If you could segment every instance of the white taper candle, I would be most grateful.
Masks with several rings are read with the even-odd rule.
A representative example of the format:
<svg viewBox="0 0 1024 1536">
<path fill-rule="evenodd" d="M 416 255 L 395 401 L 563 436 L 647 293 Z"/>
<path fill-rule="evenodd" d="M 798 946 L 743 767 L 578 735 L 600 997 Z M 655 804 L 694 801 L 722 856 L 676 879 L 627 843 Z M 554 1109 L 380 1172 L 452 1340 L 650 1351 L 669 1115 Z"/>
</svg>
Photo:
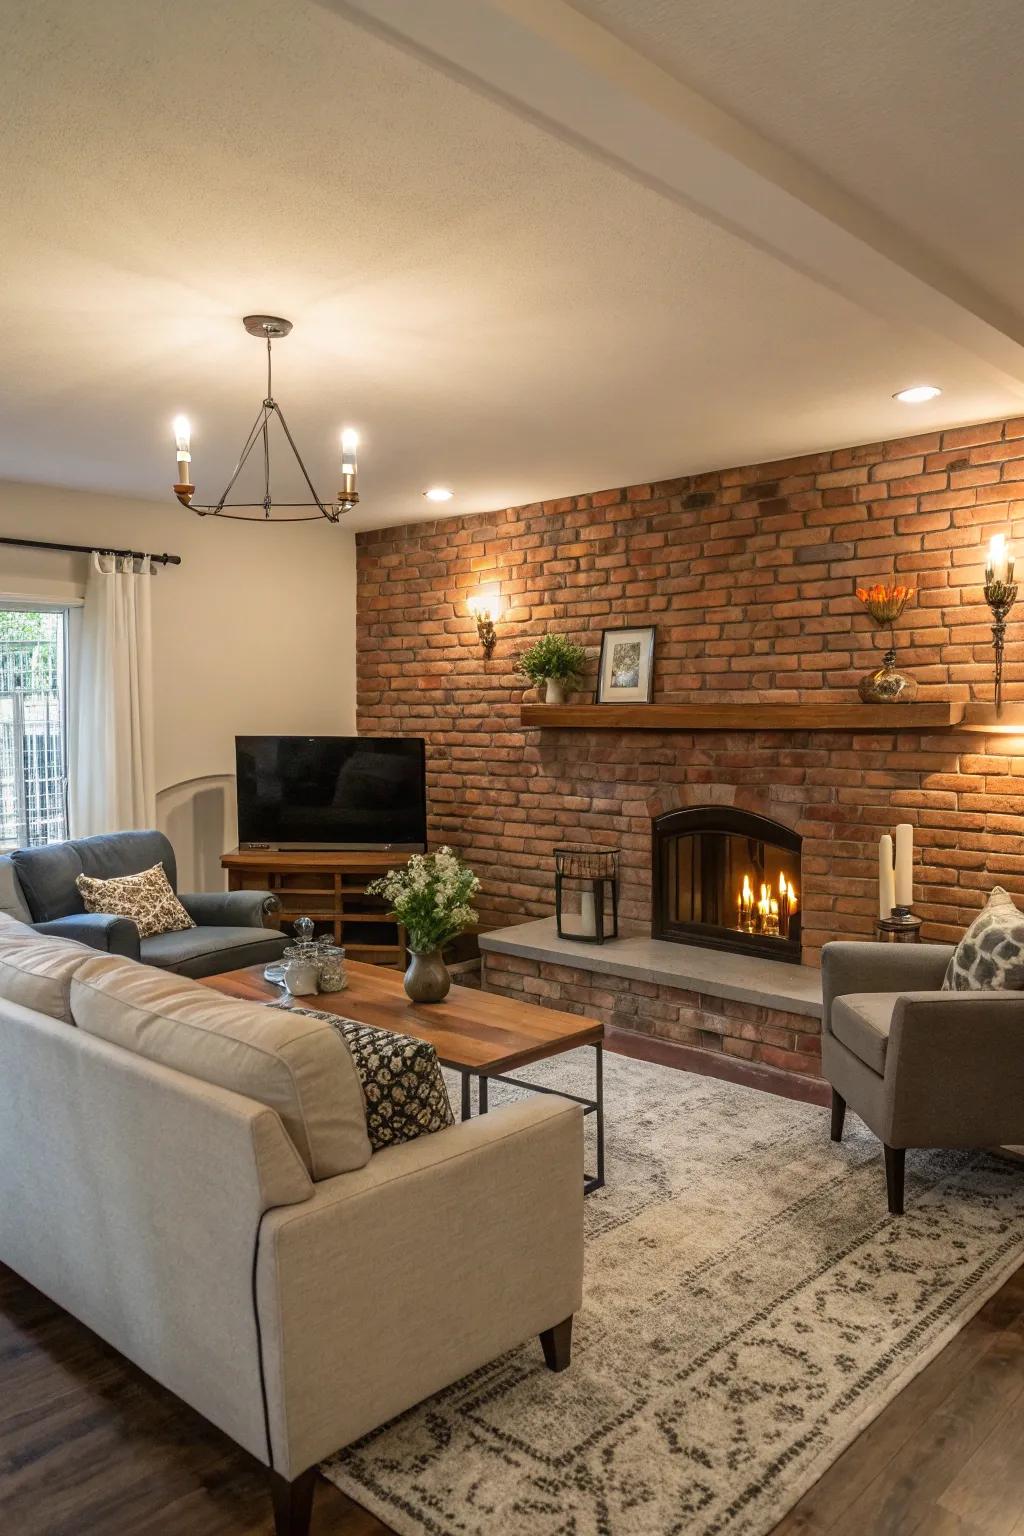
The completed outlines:
<svg viewBox="0 0 1024 1536">
<path fill-rule="evenodd" d="M 895 878 L 893 840 L 891 834 L 883 834 L 880 839 L 879 850 L 879 913 L 881 918 L 889 918 L 895 905 Z"/>
<path fill-rule="evenodd" d="M 913 828 L 911 824 L 898 824 L 895 831 L 895 905 L 910 907 L 913 901 Z"/>
</svg>

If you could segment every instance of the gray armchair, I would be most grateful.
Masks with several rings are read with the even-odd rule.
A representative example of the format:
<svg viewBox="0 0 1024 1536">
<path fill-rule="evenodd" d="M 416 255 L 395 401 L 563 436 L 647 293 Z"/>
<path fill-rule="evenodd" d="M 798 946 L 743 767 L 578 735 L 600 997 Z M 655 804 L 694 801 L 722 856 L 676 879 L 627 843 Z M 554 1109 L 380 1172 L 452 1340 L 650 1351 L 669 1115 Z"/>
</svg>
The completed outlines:
<svg viewBox="0 0 1024 1536">
<path fill-rule="evenodd" d="M 136 831 L 106 835 L 18 850 L 0 859 L 0 908 L 44 933 L 73 939 L 97 949 L 127 956 L 195 979 L 252 964 L 278 961 L 288 940 L 286 934 L 266 925 L 279 909 L 278 899 L 268 892 L 177 893 L 197 927 L 140 939 L 136 925 L 126 918 L 86 912 L 74 880 L 82 873 L 102 879 L 137 873 L 161 862 L 173 889 L 177 888 L 176 856 L 168 839 L 159 831 Z"/>
<path fill-rule="evenodd" d="M 832 1139 L 840 1142 L 848 1103 L 884 1145 L 889 1211 L 895 1215 L 903 1214 L 905 1149 L 919 1147 L 981 1147 L 1024 1142 L 1024 993 L 998 990 L 959 992 L 940 990 L 953 946 L 842 942 L 826 944 L 822 954 L 824 1010 L 822 1040 L 823 1071 L 832 1088 Z"/>
</svg>

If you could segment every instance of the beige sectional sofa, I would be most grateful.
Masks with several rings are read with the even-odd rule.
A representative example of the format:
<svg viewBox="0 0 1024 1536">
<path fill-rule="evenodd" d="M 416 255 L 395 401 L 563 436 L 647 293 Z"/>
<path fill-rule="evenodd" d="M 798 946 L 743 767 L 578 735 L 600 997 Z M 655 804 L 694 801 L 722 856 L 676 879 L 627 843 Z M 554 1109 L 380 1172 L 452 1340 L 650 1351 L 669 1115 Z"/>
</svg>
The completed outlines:
<svg viewBox="0 0 1024 1536">
<path fill-rule="evenodd" d="M 537 1333 L 553 1368 L 567 1364 L 571 1318 L 580 1303 L 582 1259 L 582 1129 L 577 1105 L 541 1096 L 371 1156 L 358 1081 L 348 1051 L 329 1024 L 223 998 L 198 984 L 63 940 L 44 938 L 0 916 L 0 1258 L 270 1467 L 278 1532 L 291 1536 L 308 1529 L 316 1462 L 427 1396 Z"/>
</svg>

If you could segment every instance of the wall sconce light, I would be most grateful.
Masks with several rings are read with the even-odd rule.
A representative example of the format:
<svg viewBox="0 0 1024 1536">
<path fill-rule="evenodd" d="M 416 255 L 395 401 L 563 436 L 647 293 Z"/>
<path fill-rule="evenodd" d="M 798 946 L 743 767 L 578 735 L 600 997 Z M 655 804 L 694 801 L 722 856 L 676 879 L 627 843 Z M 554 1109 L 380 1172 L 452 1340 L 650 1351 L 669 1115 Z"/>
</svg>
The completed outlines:
<svg viewBox="0 0 1024 1536">
<path fill-rule="evenodd" d="M 1002 673 L 1006 626 L 1006 620 L 1016 600 L 1018 588 L 1014 581 L 1014 559 L 1003 534 L 996 534 L 991 540 L 985 574 L 984 596 L 993 616 L 992 632 L 995 660 L 994 694 L 995 712 L 998 718 L 1002 708 Z"/>
<path fill-rule="evenodd" d="M 497 598 L 483 594 L 478 594 L 468 600 L 467 606 L 469 614 L 476 622 L 478 635 L 486 658 L 491 658 L 497 640 L 496 622 L 500 616 L 500 605 Z"/>
</svg>

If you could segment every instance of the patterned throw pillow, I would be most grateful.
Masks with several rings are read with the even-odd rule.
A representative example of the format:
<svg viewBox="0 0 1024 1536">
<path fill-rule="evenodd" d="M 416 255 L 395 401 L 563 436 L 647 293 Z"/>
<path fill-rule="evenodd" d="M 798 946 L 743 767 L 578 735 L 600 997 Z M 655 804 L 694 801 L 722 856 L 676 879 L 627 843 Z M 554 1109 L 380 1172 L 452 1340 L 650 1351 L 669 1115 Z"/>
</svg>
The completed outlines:
<svg viewBox="0 0 1024 1536">
<path fill-rule="evenodd" d="M 994 887 L 986 906 L 969 928 L 957 946 L 947 968 L 943 984 L 943 990 L 978 990 L 985 989 L 1024 990 L 1024 915 L 1002 887 Z"/>
<path fill-rule="evenodd" d="M 289 1010 L 331 1022 L 351 1052 L 364 1092 L 368 1136 L 374 1152 L 452 1126 L 454 1118 L 435 1048 L 426 1042 L 313 1009 L 293 1007 Z"/>
<path fill-rule="evenodd" d="M 141 939 L 165 932 L 180 931 L 196 926 L 174 893 L 162 864 L 158 863 L 140 874 L 103 879 L 80 875 L 75 880 L 87 912 L 122 916 L 135 922 Z"/>
</svg>

